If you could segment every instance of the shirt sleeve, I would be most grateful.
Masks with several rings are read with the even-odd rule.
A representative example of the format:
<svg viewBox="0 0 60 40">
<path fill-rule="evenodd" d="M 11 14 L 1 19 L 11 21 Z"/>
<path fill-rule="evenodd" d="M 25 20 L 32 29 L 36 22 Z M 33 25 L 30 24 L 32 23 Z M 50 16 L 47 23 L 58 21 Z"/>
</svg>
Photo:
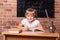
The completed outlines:
<svg viewBox="0 0 60 40">
<path fill-rule="evenodd" d="M 38 20 L 35 21 L 37 22 L 35 23 L 40 24 L 40 21 Z"/>
<path fill-rule="evenodd" d="M 24 18 L 21 22 L 22 26 L 23 25 L 25 24 L 25 20 Z"/>
<path fill-rule="evenodd" d="M 40 21 L 38 20 L 36 20 L 34 21 L 32 26 L 34 26 L 34 27 L 38 25 L 39 23 L 40 25 Z"/>
</svg>

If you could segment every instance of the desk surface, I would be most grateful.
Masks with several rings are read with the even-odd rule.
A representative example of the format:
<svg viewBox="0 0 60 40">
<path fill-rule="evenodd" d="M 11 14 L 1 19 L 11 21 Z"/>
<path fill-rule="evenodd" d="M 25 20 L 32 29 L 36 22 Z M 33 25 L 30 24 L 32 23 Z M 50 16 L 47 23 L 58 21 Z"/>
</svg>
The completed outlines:
<svg viewBox="0 0 60 40">
<path fill-rule="evenodd" d="M 6 31 L 2 32 L 3 35 L 16 35 L 20 36 L 18 35 L 25 36 L 37 36 L 48 37 L 59 37 L 59 33 L 52 33 L 42 32 L 44 33 L 38 32 L 25 32 L 17 33 L 13 33 Z"/>
</svg>

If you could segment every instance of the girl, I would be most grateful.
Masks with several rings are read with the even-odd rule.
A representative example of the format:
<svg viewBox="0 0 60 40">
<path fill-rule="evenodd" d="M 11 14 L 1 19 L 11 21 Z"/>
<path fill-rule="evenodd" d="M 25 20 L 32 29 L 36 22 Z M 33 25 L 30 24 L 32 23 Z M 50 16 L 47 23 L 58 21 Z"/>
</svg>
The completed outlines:
<svg viewBox="0 0 60 40">
<path fill-rule="evenodd" d="M 20 25 L 18 26 L 24 30 L 30 30 L 28 29 L 32 30 L 37 29 L 43 30 L 42 26 L 39 21 L 38 19 L 37 21 L 37 11 L 36 10 L 32 8 L 28 8 L 26 11 L 25 15 L 25 19 L 22 20 Z"/>
</svg>

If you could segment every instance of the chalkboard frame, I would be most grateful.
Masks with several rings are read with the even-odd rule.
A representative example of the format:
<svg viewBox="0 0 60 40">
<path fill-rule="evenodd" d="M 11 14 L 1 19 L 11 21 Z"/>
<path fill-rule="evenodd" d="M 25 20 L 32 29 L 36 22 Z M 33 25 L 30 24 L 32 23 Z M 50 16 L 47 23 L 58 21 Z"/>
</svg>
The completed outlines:
<svg viewBox="0 0 60 40">
<path fill-rule="evenodd" d="M 38 16 L 38 17 L 43 18 L 47 18 L 47 16 L 45 10 L 47 10 L 47 15 L 48 13 L 49 18 L 54 18 L 54 0 L 17 0 L 17 17 L 24 17 L 25 11 L 27 8 L 35 8 L 36 9 L 38 13 L 37 12 Z M 30 2 L 30 3 L 29 4 L 29 2 Z"/>
</svg>

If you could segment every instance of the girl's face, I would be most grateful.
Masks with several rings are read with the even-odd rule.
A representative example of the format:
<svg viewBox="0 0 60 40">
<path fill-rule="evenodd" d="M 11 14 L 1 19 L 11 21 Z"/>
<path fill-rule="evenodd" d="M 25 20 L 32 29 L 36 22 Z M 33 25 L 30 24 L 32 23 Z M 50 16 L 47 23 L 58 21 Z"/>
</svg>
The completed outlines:
<svg viewBox="0 0 60 40">
<path fill-rule="evenodd" d="M 34 17 L 32 13 L 30 13 L 26 15 L 26 17 L 30 23 L 31 22 L 34 20 Z"/>
</svg>

